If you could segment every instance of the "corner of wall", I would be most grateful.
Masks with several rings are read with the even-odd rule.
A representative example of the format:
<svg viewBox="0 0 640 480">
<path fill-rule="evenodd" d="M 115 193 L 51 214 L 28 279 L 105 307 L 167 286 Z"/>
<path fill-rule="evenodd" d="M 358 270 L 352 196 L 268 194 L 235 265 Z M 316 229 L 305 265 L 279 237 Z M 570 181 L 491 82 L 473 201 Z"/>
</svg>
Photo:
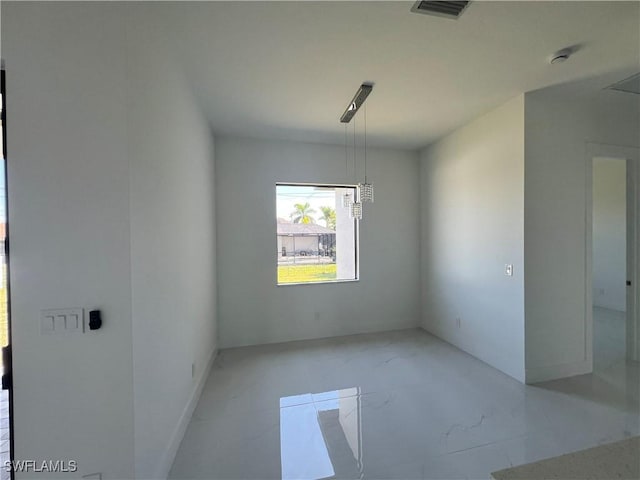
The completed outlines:
<svg viewBox="0 0 640 480">
<path fill-rule="evenodd" d="M 166 449 L 158 463 L 158 467 L 152 478 L 155 480 L 168 478 L 173 463 L 194 411 L 207 380 L 218 352 L 215 347 L 205 367 L 196 382 L 196 386 L 191 393 L 171 436 Z"/>
<path fill-rule="evenodd" d="M 524 95 L 520 94 L 420 151 L 421 253 L 421 326 L 426 330 L 520 381 L 525 379 L 524 360 Z M 514 276 L 504 276 L 504 264 L 513 264 Z"/>
<path fill-rule="evenodd" d="M 162 15 L 163 10 L 141 3 L 134 6 L 127 17 L 127 87 L 129 97 L 136 100 L 127 103 L 131 199 L 130 216 L 133 340 L 135 477 L 140 478 L 166 477 L 206 380 L 217 349 L 216 221 L 215 202 L 215 143 L 210 127 L 193 90 L 163 34 L 171 23 L 171 18 Z"/>
</svg>

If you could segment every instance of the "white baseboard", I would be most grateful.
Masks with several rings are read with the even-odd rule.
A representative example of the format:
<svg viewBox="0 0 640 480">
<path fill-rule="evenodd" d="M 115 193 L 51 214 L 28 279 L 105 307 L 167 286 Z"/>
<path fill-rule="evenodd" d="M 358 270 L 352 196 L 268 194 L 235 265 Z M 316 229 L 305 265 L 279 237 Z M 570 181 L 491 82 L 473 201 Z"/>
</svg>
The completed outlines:
<svg viewBox="0 0 640 480">
<path fill-rule="evenodd" d="M 526 384 L 530 384 L 553 380 L 579 375 L 588 374 L 592 372 L 592 363 L 587 360 L 583 360 L 583 361 L 571 363 L 532 368 L 526 369 Z"/>
<path fill-rule="evenodd" d="M 618 308 L 621 306 L 617 305 L 599 304 L 594 301 L 593 303 L 593 307 L 606 310 L 609 310 L 619 314 L 626 314 L 626 306 L 623 306 L 623 308 Z"/>
<path fill-rule="evenodd" d="M 478 353 L 466 348 L 464 344 L 453 336 L 448 334 L 440 329 L 436 328 L 430 325 L 426 326 L 424 323 L 420 328 L 431 335 L 432 335 L 445 342 L 457 349 L 473 357 L 477 360 L 505 374 L 521 383 L 525 383 L 524 372 L 511 369 L 503 369 L 489 358 L 479 355 Z"/>
<path fill-rule="evenodd" d="M 169 443 L 160 461 L 154 478 L 166 480 L 169 474 L 176 455 L 201 394 L 203 388 L 209 376 L 212 366 L 217 355 L 218 350 L 216 347 L 213 351 L 189 399 L 184 408 L 177 425 L 172 435 Z"/>
</svg>

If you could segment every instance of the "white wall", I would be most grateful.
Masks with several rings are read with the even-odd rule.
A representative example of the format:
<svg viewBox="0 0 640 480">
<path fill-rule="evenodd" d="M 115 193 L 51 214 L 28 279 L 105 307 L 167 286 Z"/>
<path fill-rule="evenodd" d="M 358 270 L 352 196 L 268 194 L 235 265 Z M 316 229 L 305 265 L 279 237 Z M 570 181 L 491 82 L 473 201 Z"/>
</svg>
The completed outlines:
<svg viewBox="0 0 640 480">
<path fill-rule="evenodd" d="M 603 92 L 594 97 L 587 96 L 572 98 L 551 88 L 525 94 L 525 219 L 526 357 L 527 383 L 591 372 L 591 347 L 587 301 L 591 288 L 585 280 L 587 276 L 586 216 L 587 168 L 592 163 L 587 154 L 591 142 L 613 145 L 640 146 L 640 107 L 633 95 L 610 92 Z"/>
<path fill-rule="evenodd" d="M 228 347 L 413 327 L 419 325 L 419 194 L 417 153 L 379 149 L 369 149 L 369 175 L 376 187 L 375 204 L 365 206 L 364 218 L 361 224 L 360 282 L 294 286 L 276 286 L 275 228 L 276 217 L 275 182 L 346 183 L 345 173 L 344 146 L 216 137 L 216 193 L 218 244 L 219 337 L 221 346 Z"/>
<path fill-rule="evenodd" d="M 128 130 L 131 184 L 131 237 L 133 341 L 135 412 L 135 478 L 161 478 L 167 475 L 216 349 L 216 322 L 214 155 L 213 137 L 184 76 L 165 40 L 171 24 L 157 4 L 143 4 L 128 9 L 127 19 L 128 25 Z M 192 379 L 192 363 L 196 371 Z"/>
<path fill-rule="evenodd" d="M 449 135 L 424 150 L 421 155 L 422 324 L 425 329 L 519 380 L 524 381 L 524 225 L 524 96 L 519 96 Z M 505 264 L 514 264 L 514 275 L 510 277 L 504 275 Z"/>
<path fill-rule="evenodd" d="M 102 471 L 106 478 L 131 478 L 133 474 L 133 406 L 129 210 L 129 161 L 127 157 L 125 51 L 125 27 L 119 7 L 106 4 L 12 3 L 2 2 L 2 58 L 6 61 L 7 85 L 9 203 L 10 207 L 12 339 L 14 347 L 14 415 L 16 459 L 77 459 L 79 476 Z M 41 336 L 39 330 L 40 309 L 67 307 L 101 308 L 104 324 L 102 330 L 75 335 Z"/>
<path fill-rule="evenodd" d="M 211 133 L 163 39 L 170 26 L 161 6 L 133 5 L 90 3 L 2 3 L 2 55 L 7 68 L 12 307 L 15 391 L 15 459 L 74 459 L 80 467 L 75 477 L 101 471 L 104 478 L 160 477 L 168 470 L 215 349 L 216 329 L 214 147 Z M 66 307 L 101 308 L 105 324 L 101 330 L 78 335 L 42 336 L 39 332 L 39 309 Z"/>
<path fill-rule="evenodd" d="M 595 157 L 593 163 L 593 304 L 602 307 L 622 311 L 626 310 L 626 244 L 626 182 L 626 161 L 622 159 Z"/>
</svg>

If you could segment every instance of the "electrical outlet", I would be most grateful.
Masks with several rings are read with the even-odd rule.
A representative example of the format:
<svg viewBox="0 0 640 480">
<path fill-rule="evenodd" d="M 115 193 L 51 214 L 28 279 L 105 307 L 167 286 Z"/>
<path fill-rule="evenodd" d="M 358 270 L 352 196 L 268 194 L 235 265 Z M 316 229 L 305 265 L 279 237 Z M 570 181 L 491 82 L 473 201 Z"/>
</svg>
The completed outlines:
<svg viewBox="0 0 640 480">
<path fill-rule="evenodd" d="M 191 372 L 192 378 L 195 378 L 196 368 L 196 367 L 195 363 L 192 363 L 191 368 Z"/>
<path fill-rule="evenodd" d="M 455 322 L 456 324 L 456 328 L 458 328 L 458 330 L 461 326 L 461 321 L 460 317 L 456 317 Z"/>
</svg>

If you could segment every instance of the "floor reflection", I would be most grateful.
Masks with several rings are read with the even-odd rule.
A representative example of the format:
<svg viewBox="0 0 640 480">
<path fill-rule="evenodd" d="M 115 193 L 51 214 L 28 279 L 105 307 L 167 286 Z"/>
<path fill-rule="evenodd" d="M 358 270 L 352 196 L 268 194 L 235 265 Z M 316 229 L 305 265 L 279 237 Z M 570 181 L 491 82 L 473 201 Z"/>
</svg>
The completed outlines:
<svg viewBox="0 0 640 480">
<path fill-rule="evenodd" d="M 325 392 L 284 397 L 280 398 L 280 434 L 282 479 L 323 479 L 337 477 L 359 478 L 362 472 L 362 450 L 361 393 L 358 387 Z"/>
<path fill-rule="evenodd" d="M 176 457 L 170 477 L 176 479 L 275 480 L 284 479 L 432 479 L 489 478 L 490 472 L 608 443 L 640 434 L 638 364 L 625 361 L 621 345 L 617 354 L 612 350 L 615 339 L 624 337 L 608 329 L 621 326 L 617 316 L 604 324 L 594 313 L 594 374 L 526 386 L 423 331 L 411 330 L 288 344 L 222 350 L 213 368 Z M 360 388 L 337 389 L 356 385 Z"/>
</svg>

